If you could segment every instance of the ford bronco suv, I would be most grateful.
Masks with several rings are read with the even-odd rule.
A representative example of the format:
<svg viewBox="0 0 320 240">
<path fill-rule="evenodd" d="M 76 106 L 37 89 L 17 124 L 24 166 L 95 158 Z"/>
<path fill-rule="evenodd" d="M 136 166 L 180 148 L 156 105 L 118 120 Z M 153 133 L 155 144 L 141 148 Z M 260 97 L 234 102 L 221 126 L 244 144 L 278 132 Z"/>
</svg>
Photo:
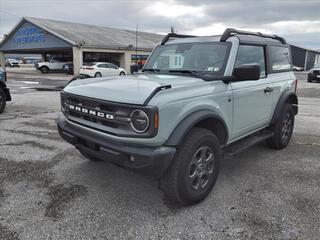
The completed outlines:
<svg viewBox="0 0 320 240">
<path fill-rule="evenodd" d="M 11 97 L 10 93 L 9 88 L 8 89 L 6 85 L 7 77 L 6 72 L 0 65 L 0 114 L 4 111 L 6 104 L 7 101 L 11 101 Z"/>
<path fill-rule="evenodd" d="M 232 29 L 226 29 L 222 36 L 197 37 L 169 33 L 154 50 L 145 65 L 142 73 L 135 76 L 102 78 L 91 80 L 77 80 L 68 84 L 61 93 L 62 116 L 58 119 L 58 127 L 61 137 L 76 147 L 82 155 L 93 161 L 106 160 L 133 170 L 158 177 L 160 186 L 168 199 L 183 205 L 191 205 L 203 200 L 210 192 L 216 181 L 219 169 L 219 161 L 225 157 L 229 157 L 259 142 L 267 141 L 272 148 L 281 149 L 288 145 L 294 128 L 294 118 L 298 111 L 296 91 L 297 84 L 292 69 L 290 50 L 284 39 L 275 35 L 268 35 Z"/>
</svg>

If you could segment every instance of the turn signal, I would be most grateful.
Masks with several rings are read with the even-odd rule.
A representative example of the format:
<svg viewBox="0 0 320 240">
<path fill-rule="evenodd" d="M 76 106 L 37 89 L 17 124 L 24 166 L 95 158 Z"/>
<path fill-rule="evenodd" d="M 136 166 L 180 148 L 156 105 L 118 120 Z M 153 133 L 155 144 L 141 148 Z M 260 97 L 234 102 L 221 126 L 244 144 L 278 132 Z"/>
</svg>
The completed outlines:
<svg viewBox="0 0 320 240">
<path fill-rule="evenodd" d="M 298 82 L 298 80 L 296 79 L 294 84 L 295 84 L 294 88 L 295 86 L 295 94 L 297 92 Z"/>
<path fill-rule="evenodd" d="M 154 128 L 157 129 L 158 129 L 159 121 L 158 113 L 156 112 L 154 116 Z"/>
</svg>

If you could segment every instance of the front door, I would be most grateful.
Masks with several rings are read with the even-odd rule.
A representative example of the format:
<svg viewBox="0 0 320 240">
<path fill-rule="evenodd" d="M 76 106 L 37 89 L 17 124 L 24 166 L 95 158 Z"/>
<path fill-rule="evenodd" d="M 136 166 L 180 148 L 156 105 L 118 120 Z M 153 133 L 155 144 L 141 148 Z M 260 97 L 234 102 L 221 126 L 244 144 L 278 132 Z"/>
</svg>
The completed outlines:
<svg viewBox="0 0 320 240">
<path fill-rule="evenodd" d="M 240 81 L 231 83 L 233 94 L 234 107 L 233 114 L 233 123 L 232 138 L 235 139 L 267 125 L 271 118 L 272 94 L 272 87 L 270 80 L 266 74 L 266 65 L 265 48 L 264 46 L 248 45 L 240 45 L 235 65 L 235 67 L 245 64 L 259 64 L 260 68 L 260 79 L 255 81 Z"/>
<path fill-rule="evenodd" d="M 118 75 L 118 67 L 113 64 L 110 63 L 106 66 L 108 66 L 110 73 L 110 75 L 114 75 L 112 76 Z"/>
<path fill-rule="evenodd" d="M 109 67 L 108 69 L 108 64 L 104 63 L 100 64 L 98 64 L 97 67 L 97 71 L 101 73 L 103 77 L 104 76 L 110 76 L 111 74 Z"/>
</svg>

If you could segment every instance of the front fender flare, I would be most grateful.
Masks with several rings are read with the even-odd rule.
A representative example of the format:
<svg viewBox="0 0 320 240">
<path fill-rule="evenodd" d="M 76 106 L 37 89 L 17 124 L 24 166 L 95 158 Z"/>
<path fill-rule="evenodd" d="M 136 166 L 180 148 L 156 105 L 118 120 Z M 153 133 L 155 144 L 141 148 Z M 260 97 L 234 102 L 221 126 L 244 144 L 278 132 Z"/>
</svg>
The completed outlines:
<svg viewBox="0 0 320 240">
<path fill-rule="evenodd" d="M 202 120 L 209 118 L 213 118 L 219 120 L 222 124 L 226 133 L 225 140 L 224 138 L 223 143 L 226 143 L 228 139 L 229 135 L 227 126 L 225 122 L 219 115 L 214 112 L 207 110 L 200 110 L 198 111 L 193 113 L 184 118 L 176 127 L 166 142 L 165 145 L 170 146 L 178 146 L 191 129 L 196 125 Z"/>
</svg>

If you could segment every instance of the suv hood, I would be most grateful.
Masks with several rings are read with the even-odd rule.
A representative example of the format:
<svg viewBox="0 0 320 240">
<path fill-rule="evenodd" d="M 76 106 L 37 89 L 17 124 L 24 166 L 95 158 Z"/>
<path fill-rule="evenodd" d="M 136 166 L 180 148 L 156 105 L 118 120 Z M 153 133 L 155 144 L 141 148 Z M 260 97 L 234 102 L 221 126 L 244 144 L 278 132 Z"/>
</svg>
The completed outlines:
<svg viewBox="0 0 320 240">
<path fill-rule="evenodd" d="M 73 81 L 64 88 L 65 92 L 77 95 L 109 101 L 123 103 L 137 104 L 141 106 L 145 101 L 156 88 L 162 86 L 169 85 L 173 88 L 179 88 L 205 82 L 202 79 L 184 76 L 170 75 L 141 74 L 140 74 L 135 76 L 119 77 L 92 78 Z"/>
</svg>

